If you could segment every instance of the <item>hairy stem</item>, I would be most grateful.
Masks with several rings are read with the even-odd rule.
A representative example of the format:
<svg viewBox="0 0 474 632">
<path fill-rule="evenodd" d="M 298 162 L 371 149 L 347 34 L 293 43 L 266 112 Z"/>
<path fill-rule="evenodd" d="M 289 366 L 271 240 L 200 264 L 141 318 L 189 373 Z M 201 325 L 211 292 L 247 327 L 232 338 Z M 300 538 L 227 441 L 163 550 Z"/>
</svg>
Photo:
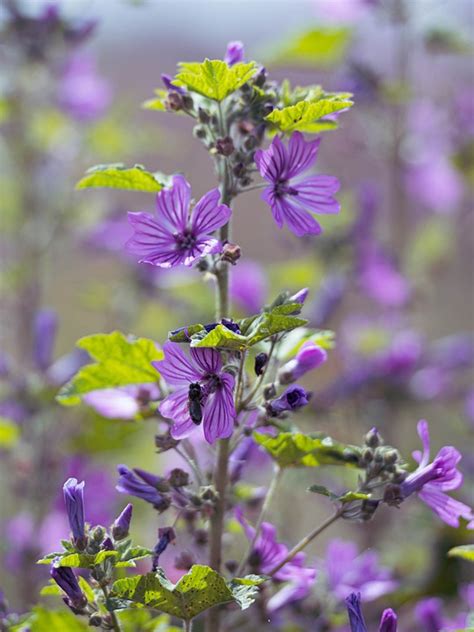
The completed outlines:
<svg viewBox="0 0 474 632">
<path fill-rule="evenodd" d="M 116 615 L 114 611 L 110 611 L 109 614 L 108 612 L 112 626 L 112 629 L 116 632 L 121 632 L 121 627 Z M 106 602 L 109 596 L 109 592 L 108 588 L 106 584 L 101 583 L 100 586 Z"/>
<path fill-rule="evenodd" d="M 282 476 L 284 470 L 277 466 L 274 471 L 273 477 L 267 491 L 255 528 L 255 533 L 249 544 L 240 564 L 236 572 L 236 576 L 239 577 L 243 572 L 248 559 L 252 552 L 260 532 L 261 526 Z"/>
<path fill-rule="evenodd" d="M 284 559 L 269 572 L 268 575 L 272 576 L 280 570 L 283 566 L 289 562 L 301 551 L 307 546 L 319 535 L 342 515 L 342 508 L 340 508 L 329 518 L 301 540 L 287 555 Z"/>
</svg>

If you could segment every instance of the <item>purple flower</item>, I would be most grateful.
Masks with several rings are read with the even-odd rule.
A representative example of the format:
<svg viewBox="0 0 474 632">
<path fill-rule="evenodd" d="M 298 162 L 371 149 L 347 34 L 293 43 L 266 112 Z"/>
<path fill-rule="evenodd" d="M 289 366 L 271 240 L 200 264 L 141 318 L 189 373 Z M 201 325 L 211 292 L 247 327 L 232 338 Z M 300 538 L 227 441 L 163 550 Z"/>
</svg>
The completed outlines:
<svg viewBox="0 0 474 632">
<path fill-rule="evenodd" d="M 267 406 L 267 410 L 271 416 L 276 416 L 286 411 L 292 411 L 302 407 L 308 404 L 312 393 L 307 392 L 304 388 L 298 385 L 294 385 L 286 389 L 281 396 L 269 402 Z"/>
<path fill-rule="evenodd" d="M 36 367 L 41 371 L 45 371 L 50 365 L 52 361 L 54 344 L 56 336 L 58 321 L 56 312 L 52 310 L 41 310 L 36 314 L 33 327 L 34 331 L 34 342 L 33 357 Z"/>
<path fill-rule="evenodd" d="M 205 440 L 212 445 L 217 439 L 230 437 L 233 430 L 236 413 L 233 399 L 234 377 L 222 370 L 222 359 L 220 353 L 214 349 L 190 348 L 191 358 L 182 350 L 179 344 L 167 341 L 163 347 L 165 360 L 152 363 L 166 381 L 171 385 L 177 387 L 174 393 L 165 398 L 158 409 L 165 418 L 173 419 L 174 423 L 171 433 L 176 440 L 189 436 L 202 421 Z M 194 394 L 194 402 L 198 401 L 201 420 L 194 415 L 194 421 L 191 415 L 191 390 Z"/>
<path fill-rule="evenodd" d="M 355 543 L 334 538 L 328 545 L 326 552 L 325 567 L 329 589 L 338 599 L 342 599 L 350 592 L 358 592 L 364 601 L 374 600 L 387 593 L 394 591 L 398 584 L 391 576 L 391 571 L 380 566 L 377 553 L 373 551 L 366 551 L 360 554 Z"/>
<path fill-rule="evenodd" d="M 333 274 L 325 279 L 322 283 L 318 291 L 317 298 L 311 310 L 312 313 L 311 318 L 311 323 L 318 327 L 323 327 L 329 321 L 341 302 L 347 285 L 346 280 L 343 275 Z"/>
<path fill-rule="evenodd" d="M 308 595 L 311 587 L 314 583 L 316 575 L 316 570 L 304 566 L 305 554 L 301 552 L 295 555 L 292 560 L 283 565 L 273 576 L 275 580 L 283 582 L 291 582 L 283 594 L 278 593 L 272 598 L 273 602 L 269 607 L 274 611 L 293 601 L 302 599 Z M 263 522 L 258 536 L 255 542 L 254 547 L 250 554 L 248 562 L 254 572 L 265 574 L 269 573 L 280 563 L 284 560 L 288 553 L 288 548 L 283 544 L 278 542 L 276 538 L 276 529 L 271 523 Z M 253 541 L 255 534 L 255 529 L 249 525 L 243 516 L 241 509 L 237 508 L 235 512 L 236 519 L 242 526 L 249 541 Z"/>
<path fill-rule="evenodd" d="M 415 619 L 422 626 L 423 632 L 434 632 L 463 629 L 468 623 L 468 613 L 458 613 L 454 620 L 447 618 L 443 612 L 443 601 L 437 597 L 429 597 L 419 601 L 414 610 Z"/>
<path fill-rule="evenodd" d="M 244 61 L 244 44 L 240 41 L 233 41 L 228 43 L 224 60 L 229 66 L 233 66 L 237 63 Z"/>
<path fill-rule="evenodd" d="M 463 193 L 463 185 L 461 177 L 454 167 L 445 156 L 435 156 L 420 164 L 411 166 L 406 175 L 406 184 L 408 191 L 415 201 L 436 212 L 443 213 L 449 213 L 457 209 L 461 201 Z"/>
<path fill-rule="evenodd" d="M 378 248 L 371 246 L 367 251 L 363 253 L 361 264 L 361 269 L 359 275 L 359 282 L 362 290 L 372 299 L 381 305 L 387 307 L 401 307 L 406 303 L 410 295 L 410 289 L 407 281 L 397 269 L 392 261 Z"/>
<path fill-rule="evenodd" d="M 230 284 L 230 296 L 235 303 L 246 312 L 250 314 L 259 312 L 265 302 L 267 296 L 268 286 L 267 278 L 261 265 L 253 261 L 239 261 L 232 272 Z"/>
<path fill-rule="evenodd" d="M 327 360 L 327 355 L 326 351 L 311 341 L 306 341 L 300 348 L 294 358 L 281 367 L 278 376 L 281 384 L 289 384 L 297 380 L 311 370 L 318 367 Z"/>
<path fill-rule="evenodd" d="M 112 94 L 108 82 L 97 73 L 94 61 L 91 57 L 81 54 L 73 57 L 67 65 L 60 84 L 58 98 L 60 106 L 68 115 L 81 122 L 91 121 L 101 116 L 109 106 L 112 98 Z"/>
<path fill-rule="evenodd" d="M 165 480 L 161 478 L 137 468 L 132 471 L 126 465 L 119 465 L 117 469 L 120 475 L 116 488 L 119 492 L 131 495 L 151 503 L 159 512 L 165 509 L 170 505 L 167 497 L 159 491 L 157 487 Z"/>
<path fill-rule="evenodd" d="M 379 632 L 397 632 L 397 628 L 398 618 L 395 612 L 390 608 L 383 611 L 382 615 L 379 628 Z"/>
<path fill-rule="evenodd" d="M 368 632 L 368 630 L 362 613 L 360 605 L 360 600 L 361 598 L 360 593 L 351 593 L 345 600 L 348 613 L 351 632 Z"/>
<path fill-rule="evenodd" d="M 128 214 L 129 220 L 135 231 L 133 237 L 127 242 L 126 247 L 131 253 L 140 256 L 139 262 L 167 268 L 179 265 L 191 266 L 197 259 L 209 253 L 218 246 L 218 241 L 210 234 L 228 222 L 232 211 L 228 206 L 219 204 L 220 194 L 218 189 L 211 190 L 199 200 L 192 211 L 190 211 L 190 201 L 191 191 L 190 186 L 183 176 L 173 176 L 172 186 L 159 192 L 157 196 L 157 212 L 156 216 L 143 212 L 133 212 Z"/>
<path fill-rule="evenodd" d="M 271 183 L 261 196 L 270 206 L 273 216 L 279 228 L 286 222 L 290 230 L 299 237 L 308 234 L 319 234 L 323 231 L 311 213 L 339 213 L 340 205 L 333 196 L 339 190 L 339 182 L 336 177 L 325 175 L 313 175 L 302 180 L 294 181 L 295 177 L 305 171 L 315 162 L 320 141 L 320 139 L 306 143 L 301 132 L 294 132 L 291 137 L 286 149 L 280 138 L 276 136 L 267 150 L 258 150 L 255 154 L 255 161 L 262 177 Z"/>
<path fill-rule="evenodd" d="M 112 534 L 115 540 L 122 540 L 128 536 L 133 510 L 133 505 L 129 503 L 115 520 L 112 526 Z"/>
<path fill-rule="evenodd" d="M 152 570 L 155 571 L 157 570 L 160 556 L 167 548 L 170 543 L 174 543 L 176 539 L 176 535 L 174 529 L 171 527 L 165 527 L 163 528 L 159 528 L 158 535 L 158 541 L 153 550 L 152 565 Z"/>
<path fill-rule="evenodd" d="M 160 392 L 158 385 L 154 384 L 138 384 L 114 388 L 108 388 L 90 392 L 85 395 L 83 399 L 85 403 L 93 408 L 103 417 L 114 419 L 133 419 L 154 400 L 158 399 Z"/>
<path fill-rule="evenodd" d="M 69 478 L 65 483 L 63 487 L 63 492 L 68 518 L 74 541 L 79 548 L 84 548 L 86 542 L 85 533 L 84 502 L 84 490 L 85 482 L 78 483 L 77 478 Z"/>
<path fill-rule="evenodd" d="M 406 498 L 415 493 L 446 523 L 453 527 L 459 527 L 459 521 L 461 517 L 469 521 L 468 528 L 474 528 L 474 514 L 471 508 L 463 503 L 450 497 L 446 492 L 457 489 L 462 485 L 463 477 L 457 466 L 461 458 L 461 453 L 455 448 L 451 446 L 444 446 L 430 464 L 430 443 L 428 422 L 421 420 L 417 426 L 418 434 L 422 442 L 423 452 L 415 451 L 413 456 L 419 465 L 415 471 L 408 475 L 401 485 L 402 498 Z"/>
<path fill-rule="evenodd" d="M 64 592 L 67 596 L 68 602 L 73 608 L 80 609 L 84 608 L 87 604 L 87 600 L 80 587 L 72 568 L 59 566 L 53 562 L 50 572 L 52 578 Z"/>
<path fill-rule="evenodd" d="M 173 91 L 178 93 L 179 94 L 185 94 L 186 92 L 184 89 L 179 86 L 176 86 L 172 84 L 173 79 L 170 75 L 163 73 L 161 76 L 162 81 L 165 87 L 168 91 Z"/>
</svg>

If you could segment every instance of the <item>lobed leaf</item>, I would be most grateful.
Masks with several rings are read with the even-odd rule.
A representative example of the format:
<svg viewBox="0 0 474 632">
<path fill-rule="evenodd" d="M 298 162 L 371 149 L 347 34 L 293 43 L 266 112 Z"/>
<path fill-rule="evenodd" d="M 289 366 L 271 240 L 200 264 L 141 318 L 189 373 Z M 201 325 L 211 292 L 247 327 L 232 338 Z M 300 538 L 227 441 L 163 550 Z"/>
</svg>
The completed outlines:
<svg viewBox="0 0 474 632">
<path fill-rule="evenodd" d="M 137 164 L 130 168 L 125 167 L 122 163 L 117 164 L 99 165 L 91 168 L 87 171 L 85 176 L 76 184 L 76 189 L 99 188 L 112 188 L 126 190 L 131 190 L 149 192 L 158 192 L 163 188 L 163 184 L 151 173 L 142 166 Z"/>
<path fill-rule="evenodd" d="M 301 101 L 295 104 L 279 109 L 274 110 L 264 118 L 271 123 L 280 131 L 286 133 L 297 131 L 312 133 L 317 133 L 336 128 L 338 122 L 331 120 L 324 120 L 324 117 L 339 111 L 349 108 L 353 105 L 352 101 L 346 99 L 330 98 L 323 98 L 315 102 Z"/>
<path fill-rule="evenodd" d="M 83 395 L 93 391 L 107 388 L 125 386 L 133 384 L 143 384 L 156 382 L 159 377 L 158 372 L 152 367 L 151 362 L 162 359 L 163 354 L 153 341 L 143 338 L 129 338 L 120 332 L 116 331 L 108 334 L 96 334 L 82 338 L 77 343 L 78 347 L 87 351 L 96 362 L 82 367 L 69 382 L 62 387 L 57 395 L 57 399 L 61 404 L 70 406 L 79 404 Z"/>
<path fill-rule="evenodd" d="M 449 557 L 458 557 L 467 561 L 474 562 L 474 544 L 469 545 L 461 545 L 450 549 L 448 553 Z"/>
<path fill-rule="evenodd" d="M 226 62 L 219 60 L 213 60 L 205 59 L 202 63 L 196 62 L 184 62 L 179 65 L 180 71 L 176 76 L 173 84 L 186 88 L 203 96 L 216 101 L 221 101 L 234 92 L 249 80 L 255 73 L 257 68 L 254 62 L 246 63 L 237 63 L 230 68 Z"/>
</svg>

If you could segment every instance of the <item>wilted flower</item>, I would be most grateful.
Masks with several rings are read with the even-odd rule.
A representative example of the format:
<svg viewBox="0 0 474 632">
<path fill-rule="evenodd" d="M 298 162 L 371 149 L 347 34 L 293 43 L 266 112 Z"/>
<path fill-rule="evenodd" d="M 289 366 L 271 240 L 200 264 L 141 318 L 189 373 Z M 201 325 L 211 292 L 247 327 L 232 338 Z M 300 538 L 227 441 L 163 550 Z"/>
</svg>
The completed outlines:
<svg viewBox="0 0 474 632">
<path fill-rule="evenodd" d="M 152 363 L 166 381 L 171 385 L 177 387 L 176 391 L 163 400 L 159 408 L 161 414 L 175 422 L 171 433 L 174 438 L 179 439 L 190 435 L 202 421 L 204 436 L 209 443 L 214 443 L 217 439 L 229 437 L 232 433 L 236 415 L 233 398 L 234 377 L 222 369 L 222 359 L 220 353 L 213 349 L 190 348 L 191 358 L 182 350 L 179 344 L 167 341 L 163 347 L 165 360 Z M 201 415 L 201 421 L 195 414 L 191 415 L 190 405 L 193 401 L 197 406 L 197 410 Z"/>
<path fill-rule="evenodd" d="M 278 376 L 281 384 L 289 384 L 297 380 L 311 370 L 318 367 L 327 360 L 327 354 L 325 350 L 311 341 L 306 341 L 300 348 L 294 358 L 281 367 Z"/>
<path fill-rule="evenodd" d="M 158 511 L 162 511 L 168 508 L 169 504 L 168 498 L 158 490 L 158 486 L 162 486 L 164 479 L 137 468 L 132 471 L 124 465 L 119 465 L 117 469 L 120 475 L 116 488 L 119 492 L 132 495 L 151 503 Z"/>
<path fill-rule="evenodd" d="M 265 190 L 261 197 L 271 206 L 273 216 L 279 228 L 286 222 L 290 230 L 298 236 L 302 236 L 306 234 L 320 234 L 322 230 L 320 226 L 313 217 L 312 213 L 339 213 L 340 205 L 333 196 L 339 190 L 339 182 L 336 177 L 325 175 L 313 175 L 302 180 L 294 181 L 295 177 L 305 171 L 315 162 L 320 140 L 306 142 L 301 132 L 294 132 L 286 149 L 279 137 L 275 136 L 268 150 L 258 150 L 255 154 L 255 161 L 262 177 L 271 183 Z"/>
<path fill-rule="evenodd" d="M 422 442 L 423 452 L 415 451 L 412 455 L 418 463 L 418 468 L 406 477 L 401 486 L 401 492 L 402 498 L 406 498 L 415 492 L 444 522 L 453 527 L 458 527 L 461 516 L 469 522 L 468 528 L 474 528 L 474 514 L 471 508 L 463 503 L 450 497 L 446 492 L 456 490 L 462 485 L 463 477 L 457 466 L 461 458 L 461 453 L 455 448 L 451 446 L 444 446 L 430 464 L 430 442 L 428 422 L 421 420 L 417 426 L 418 434 Z"/>
<path fill-rule="evenodd" d="M 86 543 L 85 532 L 84 503 L 84 490 L 85 482 L 78 483 L 77 478 L 69 478 L 66 482 L 63 487 L 64 498 L 69 522 L 75 543 L 78 548 L 84 548 Z"/>
<path fill-rule="evenodd" d="M 152 570 L 156 572 L 158 565 L 160 556 L 166 549 L 170 543 L 174 543 L 176 539 L 176 535 L 174 529 L 170 527 L 159 528 L 158 535 L 158 541 L 153 550 L 152 565 Z"/>
<path fill-rule="evenodd" d="M 220 194 L 218 189 L 211 190 L 198 201 L 191 212 L 190 205 L 191 187 L 182 175 L 173 176 L 172 187 L 164 189 L 157 194 L 157 212 L 155 216 L 144 212 L 132 212 L 127 215 L 135 231 L 133 236 L 126 244 L 127 250 L 140 257 L 138 262 L 168 268 L 178 265 L 191 266 L 197 259 L 209 253 L 218 246 L 218 240 L 210 234 L 228 222 L 232 211 L 227 205 L 219 204 Z"/>
</svg>

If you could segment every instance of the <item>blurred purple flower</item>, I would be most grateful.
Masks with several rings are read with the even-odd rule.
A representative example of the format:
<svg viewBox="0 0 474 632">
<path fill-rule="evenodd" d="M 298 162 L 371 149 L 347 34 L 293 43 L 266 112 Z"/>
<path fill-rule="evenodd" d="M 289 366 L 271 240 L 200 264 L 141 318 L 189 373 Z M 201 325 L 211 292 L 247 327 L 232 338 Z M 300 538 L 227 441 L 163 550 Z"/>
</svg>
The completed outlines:
<svg viewBox="0 0 474 632">
<path fill-rule="evenodd" d="M 127 242 L 126 247 L 130 252 L 140 257 L 139 262 L 169 268 L 178 265 L 190 266 L 201 257 L 209 253 L 218 246 L 218 240 L 210 234 L 228 222 L 232 211 L 227 205 L 219 204 L 220 194 L 218 189 L 211 190 L 201 198 L 190 213 L 190 205 L 191 187 L 182 175 L 173 176 L 173 187 L 161 190 L 157 196 L 157 212 L 156 216 L 143 212 L 132 212 L 127 215 L 135 231 L 133 237 Z"/>
<path fill-rule="evenodd" d="M 289 361 L 280 368 L 278 375 L 280 383 L 284 385 L 289 384 L 297 380 L 308 372 L 316 368 L 327 361 L 327 352 L 322 348 L 311 341 L 306 341 L 297 352 L 294 358 Z"/>
<path fill-rule="evenodd" d="M 318 290 L 316 299 L 311 308 L 311 323 L 318 327 L 324 327 L 342 301 L 347 284 L 344 275 L 334 274 L 325 278 Z"/>
<path fill-rule="evenodd" d="M 459 527 L 459 521 L 461 517 L 468 521 L 468 528 L 474 528 L 474 514 L 471 508 L 463 503 L 450 497 L 446 492 L 456 490 L 462 485 L 463 477 L 457 466 L 461 458 L 461 453 L 455 448 L 451 446 L 444 446 L 438 453 L 431 464 L 430 461 L 430 442 L 428 422 L 421 420 L 417 427 L 418 434 L 422 442 L 423 450 L 414 452 L 413 457 L 419 464 L 417 469 L 408 475 L 401 485 L 402 498 L 406 498 L 415 493 L 446 523 L 453 527 Z"/>
<path fill-rule="evenodd" d="M 337 24 L 352 24 L 365 17 L 370 9 L 376 6 L 380 0 L 317 0 L 314 4 L 317 11 L 318 15 L 322 20 Z"/>
<path fill-rule="evenodd" d="M 322 230 L 320 226 L 313 217 L 312 213 L 334 214 L 339 212 L 341 206 L 333 196 L 339 190 L 339 181 L 334 176 L 322 175 L 310 176 L 302 180 L 294 181 L 293 179 L 309 168 L 316 160 L 320 139 L 314 141 L 306 142 L 301 132 L 293 132 L 286 149 L 279 137 L 275 136 L 268 150 L 258 150 L 255 154 L 255 161 L 262 177 L 267 180 L 270 184 L 262 194 L 262 199 L 270 205 L 273 216 L 279 228 L 286 222 L 290 230 L 299 237 L 308 234 L 320 234 Z"/>
<path fill-rule="evenodd" d="M 456 210 L 460 204 L 463 193 L 463 185 L 461 176 L 447 158 L 440 156 L 424 163 L 411 165 L 408 170 L 406 176 L 406 184 L 408 191 L 415 201 L 431 210 L 440 213 L 449 213 Z"/>
<path fill-rule="evenodd" d="M 462 630 L 468 623 L 468 617 L 467 613 L 460 613 L 453 619 L 449 619 L 443 615 L 443 600 L 437 597 L 429 597 L 419 601 L 414 610 L 415 617 L 418 623 L 422 628 L 423 632 L 436 632 L 452 630 Z"/>
<path fill-rule="evenodd" d="M 388 348 L 376 354 L 374 358 L 374 367 L 378 372 L 390 377 L 394 378 L 405 375 L 414 370 L 420 359 L 423 349 L 420 337 L 416 332 L 408 330 L 402 330 L 394 335 Z"/>
<path fill-rule="evenodd" d="M 53 310 L 45 309 L 37 312 L 33 325 L 33 357 L 35 365 L 39 371 L 44 371 L 51 365 L 53 358 L 53 350 L 56 337 L 58 322 L 57 313 Z"/>
<path fill-rule="evenodd" d="M 202 424 L 205 438 L 208 443 L 214 443 L 217 439 L 230 437 L 233 431 L 236 414 L 233 399 L 234 377 L 228 373 L 222 370 L 222 359 L 220 353 L 213 349 L 190 348 L 190 358 L 178 344 L 169 341 L 164 344 L 165 360 L 152 363 L 166 381 L 177 389 L 162 402 L 159 408 L 161 414 L 175 422 L 171 432 L 172 436 L 177 439 L 189 436 L 197 427 L 190 414 L 189 395 L 191 386 L 201 390 L 200 403 L 202 411 Z"/>
<path fill-rule="evenodd" d="M 469 391 L 466 397 L 464 407 L 465 415 L 470 425 L 474 428 L 474 389 Z"/>
<path fill-rule="evenodd" d="M 399 272 L 392 261 L 378 248 L 372 245 L 363 254 L 360 264 L 359 279 L 359 283 L 362 290 L 372 299 L 384 307 L 401 307 L 406 303 L 410 295 L 410 290 L 408 282 L 404 276 Z"/>
<path fill-rule="evenodd" d="M 69 478 L 65 483 L 63 487 L 64 499 L 70 527 L 75 542 L 78 548 L 84 548 L 86 543 L 85 532 L 84 503 L 84 480 L 80 484 L 76 478 Z"/>
<path fill-rule="evenodd" d="M 138 384 L 120 387 L 104 389 L 99 390 L 88 393 L 83 397 L 83 401 L 88 405 L 95 409 L 100 415 L 106 418 L 117 419 L 133 419 L 146 407 L 160 396 L 160 390 L 157 384 Z"/>
<path fill-rule="evenodd" d="M 81 122 L 91 121 L 101 116 L 111 104 L 112 94 L 110 86 L 106 80 L 98 75 L 94 60 L 89 56 L 82 54 L 77 54 L 69 60 L 62 77 L 59 88 L 58 100 L 60 106 L 68 115 Z"/>
<path fill-rule="evenodd" d="M 348 613 L 351 632 L 369 632 L 363 616 L 360 603 L 361 599 L 360 593 L 352 592 L 345 600 Z M 379 627 L 379 632 L 397 632 L 397 626 L 398 618 L 395 612 L 391 609 L 386 609 L 382 614 Z"/>
<path fill-rule="evenodd" d="M 258 313 L 264 304 L 267 296 L 268 286 L 267 278 L 264 269 L 259 263 L 252 261 L 239 261 L 237 265 L 233 269 L 230 282 L 230 296 L 233 301 L 248 314 Z"/>
<path fill-rule="evenodd" d="M 372 601 L 383 595 L 394 591 L 399 583 L 393 579 L 390 569 L 380 566 L 378 554 L 374 551 L 366 551 L 360 554 L 355 543 L 338 539 L 330 540 L 327 547 L 324 567 L 326 572 L 329 590 L 332 594 L 342 601 L 349 592 L 356 592 L 360 594 L 363 601 Z"/>
<path fill-rule="evenodd" d="M 267 405 L 267 410 L 271 416 L 277 416 L 286 411 L 291 411 L 296 410 L 307 405 L 311 397 L 311 393 L 307 392 L 304 388 L 298 385 L 288 387 L 278 398 L 270 401 Z"/>
<path fill-rule="evenodd" d="M 166 509 L 169 505 L 168 499 L 156 488 L 161 484 L 163 479 L 135 467 L 133 471 L 124 465 L 119 465 L 117 469 L 120 475 L 116 488 L 119 492 L 131 495 L 150 503 L 159 511 Z"/>
<path fill-rule="evenodd" d="M 229 66 L 233 66 L 237 63 L 244 61 L 244 44 L 240 41 L 232 41 L 228 43 L 224 60 Z"/>
</svg>

